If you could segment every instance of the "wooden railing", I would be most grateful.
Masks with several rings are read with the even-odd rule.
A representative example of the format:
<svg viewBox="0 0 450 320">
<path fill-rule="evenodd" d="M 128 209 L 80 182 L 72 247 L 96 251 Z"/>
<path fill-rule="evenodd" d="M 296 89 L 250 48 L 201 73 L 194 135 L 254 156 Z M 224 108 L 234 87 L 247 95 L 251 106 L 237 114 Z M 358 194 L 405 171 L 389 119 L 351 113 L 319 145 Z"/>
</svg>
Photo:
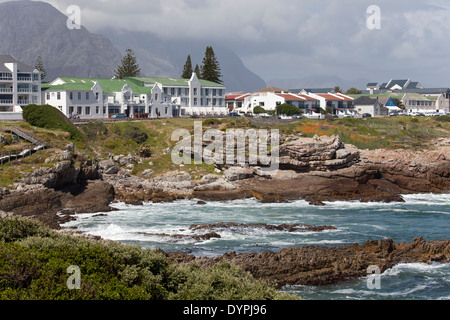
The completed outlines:
<svg viewBox="0 0 450 320">
<path fill-rule="evenodd" d="M 13 126 L 6 126 L 4 127 L 0 127 L 0 131 L 8 132 L 14 134 L 27 141 L 33 144 L 35 147 L 24 147 L 20 149 L 9 150 L 0 152 L 0 166 L 10 162 L 14 160 L 20 159 L 31 155 L 36 152 L 50 147 L 48 143 L 43 142 L 29 133 L 20 128 Z"/>
</svg>

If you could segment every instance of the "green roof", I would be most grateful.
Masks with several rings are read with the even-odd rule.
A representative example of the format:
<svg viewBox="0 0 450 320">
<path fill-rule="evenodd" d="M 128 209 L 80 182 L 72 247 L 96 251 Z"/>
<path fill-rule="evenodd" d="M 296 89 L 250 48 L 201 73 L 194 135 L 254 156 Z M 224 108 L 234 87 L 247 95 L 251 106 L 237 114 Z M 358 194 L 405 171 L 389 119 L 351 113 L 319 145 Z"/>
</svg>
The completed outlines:
<svg viewBox="0 0 450 320">
<path fill-rule="evenodd" d="M 127 83 L 135 94 L 146 94 L 151 93 L 152 88 L 145 85 L 160 83 L 165 86 L 188 86 L 189 82 L 189 79 L 158 78 L 140 77 L 131 77 L 123 79 L 112 79 L 90 78 L 59 77 L 61 80 L 65 82 L 65 84 L 58 85 L 42 84 L 41 89 L 44 91 L 90 91 L 96 82 L 101 86 L 104 92 L 109 93 L 120 92 Z M 223 87 L 223 85 L 205 80 L 200 80 L 201 86 L 212 87 Z"/>
<path fill-rule="evenodd" d="M 116 79 L 85 78 L 76 78 L 62 77 L 59 79 L 64 80 L 65 84 L 57 85 L 51 85 L 47 84 L 41 86 L 42 90 L 57 91 L 67 90 L 76 91 L 90 91 L 96 82 L 102 87 L 103 91 L 107 93 L 111 93 L 121 91 L 123 87 L 127 84 L 130 86 L 134 93 L 139 94 L 145 94 L 151 92 L 151 88 L 140 86 L 131 81 Z"/>
</svg>

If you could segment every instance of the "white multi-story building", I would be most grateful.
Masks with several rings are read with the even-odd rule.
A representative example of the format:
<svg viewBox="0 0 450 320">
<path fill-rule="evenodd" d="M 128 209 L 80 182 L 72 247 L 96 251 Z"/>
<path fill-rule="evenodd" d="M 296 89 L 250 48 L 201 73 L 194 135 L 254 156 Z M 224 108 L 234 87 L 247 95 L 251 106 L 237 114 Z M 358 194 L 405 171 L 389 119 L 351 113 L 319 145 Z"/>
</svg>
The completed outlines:
<svg viewBox="0 0 450 320">
<path fill-rule="evenodd" d="M 0 118 L 10 119 L 9 114 L 22 112 L 22 107 L 29 104 L 41 104 L 41 72 L 30 66 L 19 61 L 10 55 L 0 55 Z"/>
<path fill-rule="evenodd" d="M 194 72 L 190 79 L 154 78 L 133 77 L 122 79 L 58 78 L 43 88 L 44 102 L 57 108 L 69 117 L 73 114 L 83 119 L 96 118 L 107 118 L 114 114 L 125 114 L 130 117 L 166 118 L 195 115 L 200 116 L 215 116 L 229 114 L 225 104 L 225 87 L 219 84 L 199 79 Z"/>
</svg>

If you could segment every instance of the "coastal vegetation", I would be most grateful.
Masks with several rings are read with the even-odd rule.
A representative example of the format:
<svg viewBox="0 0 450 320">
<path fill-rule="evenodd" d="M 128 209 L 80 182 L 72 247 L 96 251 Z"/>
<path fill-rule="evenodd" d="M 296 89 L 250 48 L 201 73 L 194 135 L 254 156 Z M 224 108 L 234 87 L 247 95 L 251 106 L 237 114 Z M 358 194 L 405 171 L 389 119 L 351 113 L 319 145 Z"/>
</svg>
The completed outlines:
<svg viewBox="0 0 450 320">
<path fill-rule="evenodd" d="M 125 156 L 130 155 L 137 159 L 131 169 L 131 174 L 138 176 L 150 168 L 155 176 L 179 168 L 172 163 L 170 151 L 178 141 L 171 141 L 172 133 L 177 129 L 185 129 L 194 134 L 194 121 L 201 121 L 204 129 L 215 128 L 225 132 L 226 130 L 244 128 L 265 129 L 270 128 L 279 129 L 281 134 L 309 137 L 328 135 L 339 135 L 344 143 L 354 145 L 360 149 L 399 149 L 422 150 L 432 148 L 431 142 L 436 139 L 449 136 L 450 127 L 449 116 L 435 117 L 402 117 L 359 119 L 346 118 L 342 119 L 316 120 L 309 119 L 282 121 L 275 118 L 253 118 L 249 117 L 196 119 L 182 118 L 115 122 L 109 123 L 94 121 L 77 127 L 67 119 L 54 107 L 47 106 L 25 107 L 24 116 L 28 122 L 16 122 L 12 125 L 20 127 L 49 144 L 53 149 L 42 150 L 31 156 L 0 167 L 0 187 L 7 187 L 35 168 L 53 164 L 46 161 L 54 150 L 65 149 L 68 144 L 73 144 L 77 154 L 82 154 L 94 161 L 121 155 Z M 183 170 L 189 173 L 194 178 L 210 173 L 215 173 L 213 164 L 185 164 Z M 0 145 L 0 152 L 13 148 L 15 145 Z M 10 123 L 2 123 L 1 126 L 8 126 Z"/>
<path fill-rule="evenodd" d="M 273 285 L 261 280 L 257 280 L 249 273 L 226 262 L 207 268 L 202 268 L 194 264 L 181 265 L 170 262 L 163 252 L 107 241 L 97 241 L 60 234 L 34 221 L 23 218 L 0 218 L 0 299 L 29 300 L 196 300 L 248 300 L 297 299 L 297 297 L 278 292 Z M 79 267 L 81 277 L 79 289 L 70 290 L 67 285 L 70 275 L 66 270 L 71 266 Z"/>
</svg>

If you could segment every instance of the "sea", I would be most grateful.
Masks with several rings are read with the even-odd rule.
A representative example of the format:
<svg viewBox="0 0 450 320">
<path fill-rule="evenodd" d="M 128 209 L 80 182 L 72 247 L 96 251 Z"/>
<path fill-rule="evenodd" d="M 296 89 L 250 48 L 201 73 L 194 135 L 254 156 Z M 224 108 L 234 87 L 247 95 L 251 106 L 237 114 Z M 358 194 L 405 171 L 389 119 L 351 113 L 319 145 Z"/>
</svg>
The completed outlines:
<svg viewBox="0 0 450 320">
<path fill-rule="evenodd" d="M 264 204 L 255 199 L 250 199 L 220 202 L 208 202 L 200 206 L 197 200 L 181 200 L 171 203 L 146 203 L 140 206 L 117 203 L 111 205 L 119 210 L 102 214 L 84 214 L 76 215 L 76 220 L 66 223 L 63 227 L 76 227 L 85 233 L 101 236 L 102 238 L 153 249 L 160 248 L 166 251 L 182 252 L 198 256 L 213 257 L 231 251 L 239 253 L 263 252 L 268 250 L 277 252 L 284 248 L 298 246 L 335 246 L 350 245 L 356 243 L 361 245 L 370 240 L 392 239 L 396 242 L 411 242 L 417 237 L 423 237 L 426 241 L 433 240 L 450 239 L 450 194 L 414 194 L 404 196 L 405 203 L 364 203 L 356 201 L 325 202 L 326 206 L 313 206 L 302 200 L 285 203 Z M 365 277 L 349 280 L 338 284 L 325 286 L 286 286 L 281 291 L 298 295 L 307 300 L 450 300 L 450 263 L 408 263 L 397 265 L 378 275 L 369 274 Z M 242 224 L 266 223 L 271 225 L 290 224 L 325 225 L 333 226 L 337 229 L 318 232 L 300 230 L 293 232 L 263 229 L 258 227 L 240 226 L 217 231 L 222 237 L 205 240 L 192 239 L 189 235 L 207 233 L 209 230 L 193 231 L 188 228 L 195 224 L 230 223 Z M 187 236 L 170 237 L 166 235 L 183 235 Z"/>
</svg>

